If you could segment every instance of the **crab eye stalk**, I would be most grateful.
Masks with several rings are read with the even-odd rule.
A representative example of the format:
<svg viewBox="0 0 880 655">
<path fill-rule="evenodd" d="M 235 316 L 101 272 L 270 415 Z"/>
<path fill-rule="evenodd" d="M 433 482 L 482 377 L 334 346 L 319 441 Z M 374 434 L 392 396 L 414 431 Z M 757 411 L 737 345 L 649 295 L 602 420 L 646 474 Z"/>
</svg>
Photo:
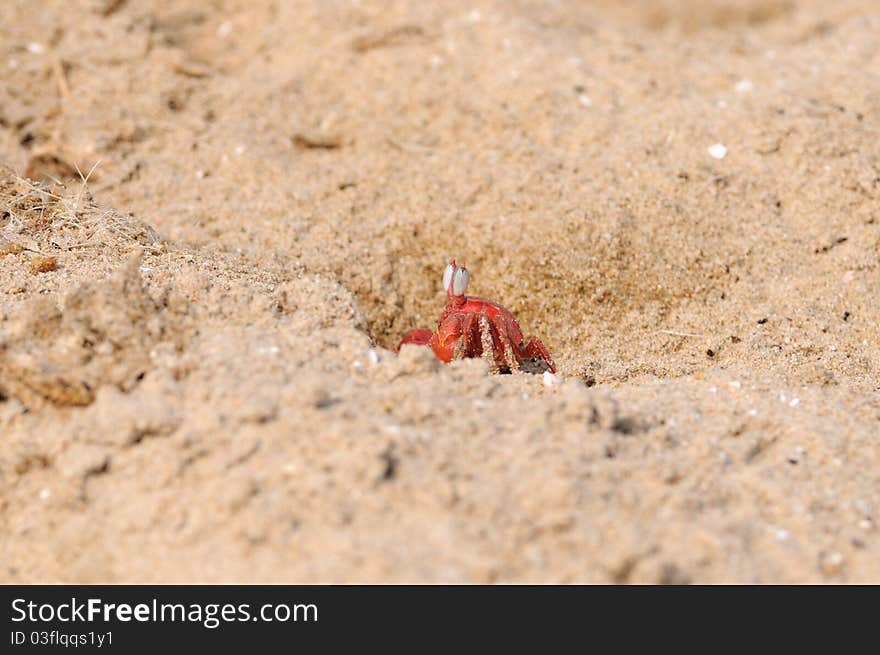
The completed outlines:
<svg viewBox="0 0 880 655">
<path fill-rule="evenodd" d="M 449 291 L 450 289 L 456 269 L 455 263 L 451 263 L 446 266 L 443 276 L 443 287 L 444 291 Z"/>
<path fill-rule="evenodd" d="M 466 268 L 462 267 L 456 270 L 453 276 L 452 283 L 452 291 L 455 296 L 460 296 L 465 294 L 469 283 L 470 275 Z"/>
</svg>

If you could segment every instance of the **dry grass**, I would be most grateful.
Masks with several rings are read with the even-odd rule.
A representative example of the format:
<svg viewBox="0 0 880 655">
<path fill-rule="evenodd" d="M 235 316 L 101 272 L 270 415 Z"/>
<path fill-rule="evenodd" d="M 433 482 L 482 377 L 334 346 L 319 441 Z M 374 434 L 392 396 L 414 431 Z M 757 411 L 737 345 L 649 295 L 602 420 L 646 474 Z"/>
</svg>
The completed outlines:
<svg viewBox="0 0 880 655">
<path fill-rule="evenodd" d="M 111 209 L 98 208 L 88 189 L 88 180 L 93 170 L 84 176 L 80 171 L 80 183 L 74 191 L 62 183 L 34 182 L 20 176 L 7 167 L 0 167 L 0 246 L 5 253 L 28 251 L 47 257 L 52 250 L 68 251 L 82 248 L 97 248 L 110 247 L 121 254 L 139 247 L 155 253 L 161 250 L 161 240 L 153 229 L 136 218 Z"/>
</svg>

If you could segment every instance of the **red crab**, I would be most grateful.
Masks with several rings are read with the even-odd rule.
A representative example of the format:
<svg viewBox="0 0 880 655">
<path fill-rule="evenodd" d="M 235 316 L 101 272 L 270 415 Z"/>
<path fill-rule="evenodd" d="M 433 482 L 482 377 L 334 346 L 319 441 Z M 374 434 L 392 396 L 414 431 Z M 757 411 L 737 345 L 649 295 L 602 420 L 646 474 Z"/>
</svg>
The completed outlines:
<svg viewBox="0 0 880 655">
<path fill-rule="evenodd" d="M 447 363 L 454 359 L 486 356 L 495 371 L 510 372 L 521 369 L 531 372 L 541 372 L 548 369 L 555 374 L 556 368 L 550 354 L 541 341 L 533 337 L 525 345 L 522 333 L 512 314 L 498 303 L 478 297 L 464 295 L 471 277 L 465 266 L 457 266 L 454 259 L 444 270 L 443 284 L 449 298 L 434 333 L 425 329 L 415 329 L 406 334 L 401 341 L 398 350 L 405 344 L 428 345 L 440 360 Z"/>
</svg>

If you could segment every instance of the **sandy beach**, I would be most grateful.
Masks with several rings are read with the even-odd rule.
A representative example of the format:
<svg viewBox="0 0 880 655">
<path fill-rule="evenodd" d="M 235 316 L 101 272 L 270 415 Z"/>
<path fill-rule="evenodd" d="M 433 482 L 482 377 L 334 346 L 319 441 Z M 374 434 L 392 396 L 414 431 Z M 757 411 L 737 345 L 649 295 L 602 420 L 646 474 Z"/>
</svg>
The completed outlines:
<svg viewBox="0 0 880 655">
<path fill-rule="evenodd" d="M 720 583 L 880 583 L 880 4 L 871 0 L 475 0 L 464 2 L 209 0 L 12 0 L 0 3 L 0 582 Z M 493 373 L 482 358 L 441 364 L 427 348 L 396 346 L 410 328 L 434 328 L 444 307 L 443 268 L 452 257 L 468 263 L 471 293 L 502 303 L 553 355 L 559 375 Z"/>
</svg>

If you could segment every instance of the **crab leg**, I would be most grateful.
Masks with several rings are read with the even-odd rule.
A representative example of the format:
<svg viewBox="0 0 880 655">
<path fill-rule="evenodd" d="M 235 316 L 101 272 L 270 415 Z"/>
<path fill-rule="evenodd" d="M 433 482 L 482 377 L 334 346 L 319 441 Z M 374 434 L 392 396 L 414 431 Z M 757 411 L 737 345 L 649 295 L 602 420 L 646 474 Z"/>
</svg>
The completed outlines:
<svg viewBox="0 0 880 655">
<path fill-rule="evenodd" d="M 499 341 L 496 359 L 499 359 L 498 355 L 511 372 L 519 370 L 519 359 L 517 358 L 518 348 L 510 339 L 511 330 L 504 316 L 499 315 L 494 318 L 495 335 L 496 333 Z"/>
<path fill-rule="evenodd" d="M 460 359 L 474 356 L 479 354 L 478 348 L 480 343 L 479 334 L 478 315 L 471 313 L 464 316 L 461 322 L 461 331 L 459 340 L 456 347 L 454 359 Z"/>
<path fill-rule="evenodd" d="M 533 336 L 522 350 L 522 353 L 525 358 L 541 358 L 547 363 L 552 373 L 556 373 L 556 368 L 548 350 L 541 341 L 534 337 Z"/>
<path fill-rule="evenodd" d="M 488 359 L 492 370 L 496 372 L 500 371 L 504 362 L 500 355 L 502 351 L 502 346 L 499 332 L 493 320 L 491 320 L 487 311 L 483 310 L 479 316 L 479 334 L 482 356 Z"/>
</svg>

